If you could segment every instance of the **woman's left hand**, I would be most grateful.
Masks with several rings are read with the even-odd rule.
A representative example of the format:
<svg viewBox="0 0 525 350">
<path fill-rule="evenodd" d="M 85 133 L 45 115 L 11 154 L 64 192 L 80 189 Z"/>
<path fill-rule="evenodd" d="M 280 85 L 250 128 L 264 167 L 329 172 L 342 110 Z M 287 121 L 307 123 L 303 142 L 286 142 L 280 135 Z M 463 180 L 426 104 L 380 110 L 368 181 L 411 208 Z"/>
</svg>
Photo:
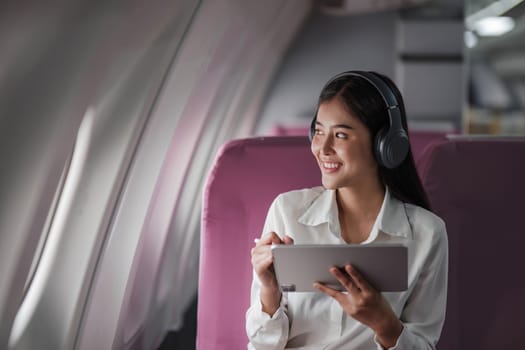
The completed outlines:
<svg viewBox="0 0 525 350">
<path fill-rule="evenodd" d="M 314 287 L 337 300 L 343 309 L 348 315 L 371 328 L 375 332 L 377 339 L 383 347 L 389 348 L 394 346 L 403 328 L 402 324 L 393 311 L 388 302 L 381 294 L 366 281 L 359 271 L 348 263 L 343 270 L 333 266 L 330 271 L 338 280 L 348 293 L 335 290 L 319 283 L 315 283 Z"/>
</svg>

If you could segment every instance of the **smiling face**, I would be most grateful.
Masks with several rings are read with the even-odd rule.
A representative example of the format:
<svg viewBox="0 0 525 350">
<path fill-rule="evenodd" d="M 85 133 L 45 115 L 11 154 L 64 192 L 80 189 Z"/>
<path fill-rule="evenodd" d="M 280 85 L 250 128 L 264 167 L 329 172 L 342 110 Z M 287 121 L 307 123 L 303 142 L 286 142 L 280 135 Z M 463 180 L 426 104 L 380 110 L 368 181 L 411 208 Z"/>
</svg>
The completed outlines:
<svg viewBox="0 0 525 350">
<path fill-rule="evenodd" d="M 371 137 L 369 130 L 359 119 L 347 110 L 338 97 L 321 103 L 318 110 L 315 131 L 311 146 L 312 152 L 316 159 L 321 170 L 323 186 L 328 189 L 333 189 L 363 185 L 371 181 L 377 182 L 379 178 L 378 171 L 378 166 L 372 152 Z"/>
</svg>

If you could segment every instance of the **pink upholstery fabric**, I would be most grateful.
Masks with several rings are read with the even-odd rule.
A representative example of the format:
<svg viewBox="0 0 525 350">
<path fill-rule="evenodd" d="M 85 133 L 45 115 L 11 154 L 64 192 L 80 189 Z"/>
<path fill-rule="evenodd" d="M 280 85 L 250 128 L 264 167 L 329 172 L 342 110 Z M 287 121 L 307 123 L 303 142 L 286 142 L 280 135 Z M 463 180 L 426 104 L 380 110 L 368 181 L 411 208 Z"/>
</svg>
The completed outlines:
<svg viewBox="0 0 525 350">
<path fill-rule="evenodd" d="M 415 130 L 409 130 L 409 137 L 413 155 L 415 161 L 417 164 L 419 160 L 426 147 L 433 143 L 437 141 L 442 140 L 446 137 L 447 133 L 442 131 L 437 131 Z"/>
<path fill-rule="evenodd" d="M 310 151 L 310 144 L 307 137 L 299 137 L 288 136 L 245 139 L 233 141 L 227 144 L 220 150 L 208 179 L 204 194 L 201 235 L 200 271 L 198 297 L 197 350 L 227 350 L 246 349 L 247 339 L 245 332 L 245 313 L 249 305 L 249 298 L 252 275 L 250 259 L 250 251 L 254 244 L 254 238 L 260 236 L 268 208 L 274 198 L 281 192 L 320 185 L 320 172 Z"/>
<path fill-rule="evenodd" d="M 275 136 L 308 136 L 309 132 L 309 126 L 293 126 L 275 125 L 272 129 L 270 133 Z"/>
<path fill-rule="evenodd" d="M 471 349 L 484 350 L 521 348 L 525 342 L 525 323 L 523 317 L 525 310 L 525 281 L 523 269 L 525 265 L 524 245 L 525 241 L 524 218 L 525 180 L 525 138 L 463 138 L 459 137 L 437 143 L 429 147 L 422 156 L 419 168 L 434 211 L 446 221 L 450 249 L 449 268 L 449 281 L 447 315 L 438 350 L 460 350 Z"/>
</svg>

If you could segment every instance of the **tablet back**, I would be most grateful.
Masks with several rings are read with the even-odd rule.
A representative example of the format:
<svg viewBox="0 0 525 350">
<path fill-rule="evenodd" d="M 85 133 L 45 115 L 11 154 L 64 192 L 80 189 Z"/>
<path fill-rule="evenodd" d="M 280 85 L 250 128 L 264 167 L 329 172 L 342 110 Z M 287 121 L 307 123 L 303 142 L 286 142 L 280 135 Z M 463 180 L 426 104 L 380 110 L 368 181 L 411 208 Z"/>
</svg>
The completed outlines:
<svg viewBox="0 0 525 350">
<path fill-rule="evenodd" d="M 290 292 L 318 292 L 313 287 L 314 282 L 320 282 L 334 289 L 343 290 L 343 287 L 329 271 L 331 266 L 343 267 L 348 262 L 358 269 L 369 283 L 380 292 L 397 292 L 406 290 L 408 282 L 408 255 L 406 246 L 388 244 L 369 244 L 365 245 L 272 245 L 272 252 L 274 259 L 274 266 L 277 278 L 282 290 Z"/>
</svg>

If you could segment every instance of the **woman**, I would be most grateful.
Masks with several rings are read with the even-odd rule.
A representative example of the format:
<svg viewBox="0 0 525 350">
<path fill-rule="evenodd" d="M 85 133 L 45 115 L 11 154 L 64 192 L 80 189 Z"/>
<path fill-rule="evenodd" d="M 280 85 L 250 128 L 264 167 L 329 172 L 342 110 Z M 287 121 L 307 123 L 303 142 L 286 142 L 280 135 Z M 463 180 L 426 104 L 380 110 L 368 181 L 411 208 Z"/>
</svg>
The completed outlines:
<svg viewBox="0 0 525 350">
<path fill-rule="evenodd" d="M 416 171 L 406 134 L 407 123 L 401 94 L 392 81 L 386 77 L 372 72 L 351 71 L 343 73 L 331 79 L 322 90 L 311 132 L 311 150 L 322 172 L 322 187 L 288 192 L 277 197 L 270 207 L 262 236 L 251 252 L 254 271 L 250 307 L 247 313 L 246 328 L 251 349 L 435 349 L 445 317 L 448 254 L 446 231 L 443 221 L 429 210 L 429 204 Z M 270 248 L 272 244 L 364 244 L 377 242 L 405 244 L 409 250 L 408 290 L 398 293 L 378 293 L 355 268 L 349 265 L 340 270 L 335 267 L 330 270 L 345 289 L 344 293 L 316 283 L 319 293 L 281 293 L 274 274 Z"/>
</svg>

